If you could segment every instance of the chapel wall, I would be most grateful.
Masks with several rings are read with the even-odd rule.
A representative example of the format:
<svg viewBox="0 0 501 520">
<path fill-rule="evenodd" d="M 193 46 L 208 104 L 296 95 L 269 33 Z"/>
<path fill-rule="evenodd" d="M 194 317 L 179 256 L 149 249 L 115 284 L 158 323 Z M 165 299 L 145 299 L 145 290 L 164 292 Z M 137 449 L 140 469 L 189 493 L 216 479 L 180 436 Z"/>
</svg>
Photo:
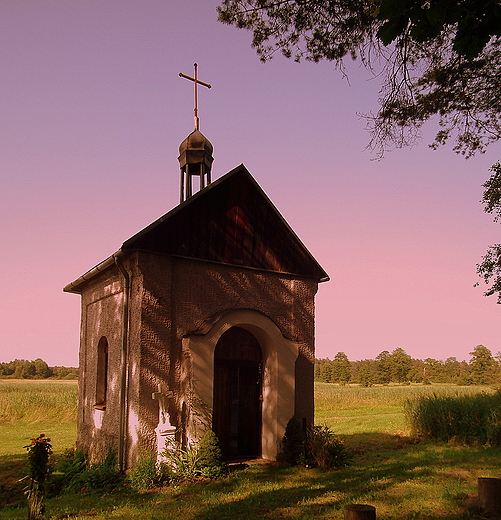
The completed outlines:
<svg viewBox="0 0 501 520">
<path fill-rule="evenodd" d="M 138 354 L 137 358 L 139 362 L 134 371 L 134 378 L 138 387 L 137 397 L 142 407 L 137 407 L 140 424 L 139 448 L 151 451 L 163 451 L 165 438 L 159 438 L 158 428 L 169 429 L 169 421 L 174 427 L 179 414 L 180 402 L 176 369 L 176 360 L 179 356 L 176 347 L 176 341 L 172 342 L 173 328 L 171 282 L 171 261 L 169 257 L 142 252 L 136 252 L 139 280 L 134 299 L 134 307 L 141 315 L 135 322 L 140 323 Z M 151 397 L 155 393 L 163 393 L 174 390 L 175 398 L 165 403 Z"/>
<path fill-rule="evenodd" d="M 316 280 L 299 280 L 289 275 L 261 271 L 200 261 L 141 252 L 139 254 L 141 270 L 144 274 L 143 313 L 141 343 L 141 379 L 145 388 L 144 395 L 146 405 L 144 417 L 152 432 L 158 422 L 158 403 L 151 399 L 151 391 L 155 391 L 158 384 L 166 380 L 175 396 L 170 405 L 171 422 L 178 426 L 184 423 L 186 416 L 186 408 L 192 399 L 190 378 L 186 373 L 186 364 L 183 360 L 182 342 L 184 337 L 205 329 L 218 317 L 230 311 L 240 309 L 253 309 L 270 318 L 279 328 L 285 338 L 299 344 L 299 357 L 296 363 L 295 385 L 296 389 L 295 410 L 299 417 L 307 419 L 309 424 L 313 421 L 314 310 L 314 298 L 317 288 Z"/>
<path fill-rule="evenodd" d="M 121 358 L 123 289 L 115 268 L 111 267 L 88 282 L 82 293 L 82 307 L 81 340 L 79 359 L 80 372 L 79 387 L 78 426 L 77 446 L 82 449 L 90 458 L 91 462 L 102 460 L 110 449 L 116 452 L 118 445 L 118 437 Z M 98 345 L 102 337 L 107 339 L 108 351 L 106 409 L 95 408 L 98 376 Z"/>
</svg>

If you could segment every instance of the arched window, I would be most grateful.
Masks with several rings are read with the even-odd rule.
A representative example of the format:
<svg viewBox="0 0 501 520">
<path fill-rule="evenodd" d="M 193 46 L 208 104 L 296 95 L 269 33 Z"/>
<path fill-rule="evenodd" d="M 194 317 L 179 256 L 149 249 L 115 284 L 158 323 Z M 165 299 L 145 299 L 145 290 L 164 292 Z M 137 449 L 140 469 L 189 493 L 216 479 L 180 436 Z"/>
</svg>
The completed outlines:
<svg viewBox="0 0 501 520">
<path fill-rule="evenodd" d="M 97 363 L 96 396 L 96 401 L 94 407 L 102 410 L 106 409 L 107 391 L 108 369 L 108 340 L 103 336 L 99 341 L 97 349 Z"/>
</svg>

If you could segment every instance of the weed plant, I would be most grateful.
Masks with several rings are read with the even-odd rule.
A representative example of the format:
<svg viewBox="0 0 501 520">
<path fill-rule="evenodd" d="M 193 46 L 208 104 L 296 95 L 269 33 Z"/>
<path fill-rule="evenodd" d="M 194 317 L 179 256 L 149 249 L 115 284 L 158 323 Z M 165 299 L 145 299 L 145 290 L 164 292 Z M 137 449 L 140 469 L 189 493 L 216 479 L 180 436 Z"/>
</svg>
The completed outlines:
<svg viewBox="0 0 501 520">
<path fill-rule="evenodd" d="M 481 445 L 488 444 L 495 446 L 501 446 L 501 390 L 490 395 L 484 393 L 475 395 L 440 396 L 436 395 L 426 396 L 407 401 L 405 407 L 405 412 L 411 426 L 412 432 L 419 437 L 444 442 L 454 441 L 473 445 L 477 444 Z"/>
<path fill-rule="evenodd" d="M 172 482 L 189 481 L 194 481 L 201 477 L 206 478 L 215 478 L 220 476 L 225 473 L 225 469 L 218 439 L 212 430 L 207 429 L 199 443 L 191 443 L 183 448 L 178 441 L 167 439 L 165 449 L 161 454 L 162 459 L 160 466 L 163 479 L 167 479 Z"/>
<path fill-rule="evenodd" d="M 315 395 L 316 415 L 325 411 L 331 411 L 336 410 L 336 412 L 360 410 L 368 409 L 369 413 L 373 407 L 380 407 L 384 405 L 388 407 L 402 407 L 407 400 L 427 396 L 462 396 L 475 395 L 481 393 L 495 393 L 491 387 L 483 386 L 464 386 L 460 387 L 455 385 L 393 385 L 366 387 L 354 386 L 342 386 L 329 383 L 315 383 Z"/>
<path fill-rule="evenodd" d="M 168 481 L 168 473 L 164 464 L 159 464 L 155 455 L 150 452 L 141 452 L 134 467 L 129 473 L 127 480 L 132 489 L 141 492 L 149 490 L 162 485 Z"/>
<path fill-rule="evenodd" d="M 476 395 L 480 393 L 493 394 L 494 390 L 490 387 L 468 386 L 459 387 L 451 384 L 433 385 L 416 384 L 401 386 L 394 385 L 366 387 L 356 386 L 341 386 L 330 383 L 315 383 L 315 419 L 318 424 L 324 424 L 330 427 L 336 434 L 349 435 L 363 435 L 377 432 L 390 434 L 409 435 L 409 428 L 404 415 L 404 406 L 406 401 L 424 396 L 458 396 Z"/>
<path fill-rule="evenodd" d="M 199 475 L 199 465 L 198 450 L 197 446 L 193 444 L 189 444 L 183 449 L 177 441 L 167 441 L 165 450 L 162 452 L 163 464 L 165 465 L 169 480 L 177 482 L 182 481 L 192 481 L 197 479 Z"/>
<path fill-rule="evenodd" d="M 81 474 L 87 469 L 88 463 L 82 450 L 67 449 L 64 454 L 60 457 L 55 466 L 51 482 L 51 494 L 56 495 L 64 489 L 68 490 L 77 487 L 76 481 L 81 478 Z"/>
</svg>

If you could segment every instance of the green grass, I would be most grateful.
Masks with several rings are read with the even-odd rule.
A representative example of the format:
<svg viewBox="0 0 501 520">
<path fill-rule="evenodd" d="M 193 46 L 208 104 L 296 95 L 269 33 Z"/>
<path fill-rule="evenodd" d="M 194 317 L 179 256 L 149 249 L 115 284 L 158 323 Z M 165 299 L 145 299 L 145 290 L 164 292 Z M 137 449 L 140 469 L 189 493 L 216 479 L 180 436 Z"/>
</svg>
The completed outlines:
<svg viewBox="0 0 501 520">
<path fill-rule="evenodd" d="M 487 517 L 478 513 L 472 498 L 476 492 L 476 480 L 478 476 L 499 476 L 500 449 L 484 448 L 468 448 L 423 444 L 400 450 L 372 452 L 357 456 L 354 465 L 343 470 L 330 472 L 300 468 L 288 468 L 266 465 L 254 465 L 220 480 L 168 487 L 151 493 L 137 493 L 126 490 L 112 495 L 83 492 L 71 495 L 65 495 L 46 501 L 49 518 L 61 518 L 71 514 L 71 518 L 82 519 L 92 516 L 95 520 L 113 519 L 134 520 L 155 520 L 174 518 L 178 520 L 270 519 L 282 519 L 286 518 L 327 520 L 342 518 L 344 505 L 351 503 L 368 503 L 376 506 L 378 518 L 389 520 L 457 520 Z M 26 519 L 26 509 L 6 509 L 0 512 L 0 520 Z"/>
<path fill-rule="evenodd" d="M 46 433 L 52 440 L 55 453 L 62 453 L 66 448 L 74 446 L 76 438 L 77 394 L 78 388 L 77 381 L 60 381 L 8 380 L 0 380 L 0 446 L 0 456 L 9 455 L 19 455 L 25 453 L 23 447 L 30 443 L 30 439 L 37 436 L 41 433 Z"/>
<path fill-rule="evenodd" d="M 8 423 L 0 425 L 0 437 L 2 440 L 0 444 L 0 456 L 9 455 L 19 455 L 27 452 L 23 447 L 29 444 L 32 438 L 44 433 L 51 438 L 55 454 L 63 453 L 66 449 L 74 446 L 76 439 L 76 422 L 63 423 L 57 422 L 32 423 L 24 422 L 18 422 L 16 423 Z"/>
<path fill-rule="evenodd" d="M 78 384 L 76 381 L 56 381 L 18 380 L 0 380 L 0 424 L 11 423 L 19 421 L 26 421 L 32 423 L 51 422 L 76 422 L 77 406 Z"/>
<path fill-rule="evenodd" d="M 410 431 L 404 415 L 404 406 L 406 401 L 424 396 L 463 396 L 494 392 L 493 388 L 482 386 L 470 386 L 460 387 L 453 385 L 440 385 L 376 386 L 367 388 L 356 386 L 341 386 L 328 383 L 315 383 L 315 423 L 320 424 L 325 424 L 338 434 L 386 433 L 408 435 Z"/>
<path fill-rule="evenodd" d="M 51 438 L 55 456 L 64 453 L 65 449 L 73 447 L 76 441 L 77 381 L 1 380 L 0 381 L 0 506 L 8 504 L 24 504 L 23 483 L 18 480 L 27 474 L 25 446 L 29 444 L 32 437 L 36 437 L 41 433 L 45 433 Z M 10 518 L 8 515 L 0 518 Z"/>
<path fill-rule="evenodd" d="M 344 505 L 351 503 L 368 503 L 377 507 L 377 517 L 389 520 L 460 520 L 489 518 L 475 506 L 477 478 L 481 476 L 501 477 L 501 449 L 488 447 L 470 447 L 444 444 L 416 443 L 406 436 L 403 409 L 405 399 L 425 393 L 449 395 L 459 392 L 472 394 L 491 389 L 472 387 L 422 386 L 357 388 L 323 384 L 316 384 L 317 424 L 327 423 L 354 451 L 354 465 L 338 471 L 281 467 L 274 465 L 258 464 L 233 472 L 223 479 L 168 487 L 148 493 L 136 493 L 126 487 L 119 493 L 109 494 L 83 492 L 58 496 L 47 500 L 47 519 L 92 519 L 155 520 L 173 518 L 177 520 L 272 519 L 342 519 Z M 25 455 L 22 448 L 29 438 L 43 432 L 52 438 L 55 449 L 60 452 L 74 444 L 75 422 L 67 431 L 61 421 L 37 422 L 17 419 L 0 424 L 1 443 L 0 466 L 0 507 L 0 520 L 24 520 L 27 515 L 25 507 L 6 507 L 18 499 L 17 506 L 24 503 L 15 480 L 24 474 Z M 0 403 L 5 396 L 1 396 L 4 383 L 0 383 Z M 50 402 L 59 403 L 55 396 Z M 37 417 L 36 413 L 27 416 Z"/>
</svg>

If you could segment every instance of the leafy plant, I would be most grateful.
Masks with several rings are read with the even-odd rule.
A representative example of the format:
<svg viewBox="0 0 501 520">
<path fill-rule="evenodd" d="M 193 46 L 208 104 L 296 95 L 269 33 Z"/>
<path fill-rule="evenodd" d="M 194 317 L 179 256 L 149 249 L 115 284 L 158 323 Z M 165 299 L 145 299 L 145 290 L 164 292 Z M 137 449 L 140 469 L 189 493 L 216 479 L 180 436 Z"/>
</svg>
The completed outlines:
<svg viewBox="0 0 501 520">
<path fill-rule="evenodd" d="M 56 463 L 51 481 L 51 494 L 56 495 L 63 489 L 72 487 L 73 481 L 78 479 L 82 473 L 86 470 L 88 463 L 82 450 L 67 449 L 61 458 Z"/>
<path fill-rule="evenodd" d="M 29 481 L 29 485 L 26 491 L 28 506 L 28 520 L 37 520 L 42 517 L 44 511 L 45 485 L 50 473 L 49 457 L 52 452 L 51 438 L 46 438 L 44 432 L 37 437 L 31 439 L 31 444 L 25 447 L 28 451 Z"/>
<path fill-rule="evenodd" d="M 130 471 L 127 479 L 133 489 L 140 491 L 145 491 L 161 485 L 168 480 L 168 476 L 166 473 L 164 464 L 159 464 L 155 455 L 150 452 L 141 452 L 134 468 Z"/>
<path fill-rule="evenodd" d="M 177 441 L 167 440 L 164 452 L 162 452 L 163 460 L 162 464 L 169 479 L 173 481 L 181 481 L 185 480 L 192 481 L 202 477 L 214 478 L 219 476 L 224 473 L 224 465 L 218 439 L 212 430 L 208 429 L 204 434 L 199 445 L 192 443 L 183 448 L 180 445 Z"/>
<path fill-rule="evenodd" d="M 327 426 L 311 426 L 306 433 L 306 450 L 305 448 L 306 460 L 312 464 L 324 468 L 340 468 L 349 465 L 352 461 L 351 456 L 342 440 L 334 435 Z"/>
<path fill-rule="evenodd" d="M 199 475 L 198 454 L 198 450 L 196 446 L 192 444 L 188 444 L 184 450 L 177 441 L 173 441 L 167 440 L 165 449 L 162 454 L 164 460 L 163 463 L 170 480 L 174 481 L 195 480 Z"/>
<path fill-rule="evenodd" d="M 105 459 L 100 462 L 93 464 L 81 464 L 82 472 L 75 471 L 68 485 L 68 490 L 73 491 L 79 489 L 83 492 L 90 490 L 112 490 L 123 483 L 124 477 L 118 468 L 115 452 L 110 449 Z"/>
</svg>

